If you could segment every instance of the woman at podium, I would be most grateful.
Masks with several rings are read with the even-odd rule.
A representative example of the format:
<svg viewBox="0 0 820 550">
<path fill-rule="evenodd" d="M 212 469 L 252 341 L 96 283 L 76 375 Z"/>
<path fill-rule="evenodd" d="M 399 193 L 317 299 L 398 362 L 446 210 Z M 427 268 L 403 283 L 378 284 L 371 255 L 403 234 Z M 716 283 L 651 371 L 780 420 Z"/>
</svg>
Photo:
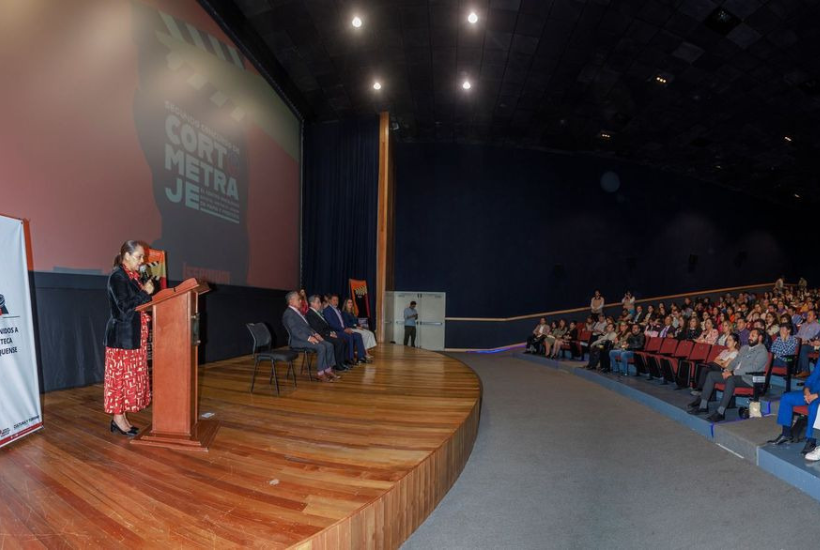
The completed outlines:
<svg viewBox="0 0 820 550">
<path fill-rule="evenodd" d="M 147 362 L 148 316 L 145 312 L 135 312 L 137 307 L 150 301 L 154 288 L 152 280 L 140 283 L 139 268 L 144 263 L 145 249 L 139 241 L 129 240 L 124 243 L 114 261 L 114 268 L 108 279 L 107 288 L 110 310 L 110 316 L 106 325 L 105 348 L 104 411 L 113 416 L 110 426 L 110 432 L 133 437 L 138 433 L 138 429 L 129 423 L 126 413 L 139 411 L 150 405 L 151 395 Z"/>
</svg>

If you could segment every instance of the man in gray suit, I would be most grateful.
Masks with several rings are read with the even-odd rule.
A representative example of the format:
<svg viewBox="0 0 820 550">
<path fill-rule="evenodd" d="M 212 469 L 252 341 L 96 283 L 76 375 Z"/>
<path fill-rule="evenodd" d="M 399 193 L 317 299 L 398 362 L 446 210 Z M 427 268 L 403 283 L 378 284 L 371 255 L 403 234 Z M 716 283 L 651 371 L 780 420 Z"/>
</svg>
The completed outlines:
<svg viewBox="0 0 820 550">
<path fill-rule="evenodd" d="M 289 346 L 293 347 L 314 349 L 317 355 L 317 377 L 324 382 L 333 382 L 340 379 L 334 372 L 332 367 L 335 365 L 334 348 L 332 344 L 324 340 L 316 331 L 312 329 L 299 309 L 302 300 L 298 292 L 292 291 L 286 295 L 286 301 L 288 305 L 283 314 L 282 320 L 290 336 Z"/>
</svg>

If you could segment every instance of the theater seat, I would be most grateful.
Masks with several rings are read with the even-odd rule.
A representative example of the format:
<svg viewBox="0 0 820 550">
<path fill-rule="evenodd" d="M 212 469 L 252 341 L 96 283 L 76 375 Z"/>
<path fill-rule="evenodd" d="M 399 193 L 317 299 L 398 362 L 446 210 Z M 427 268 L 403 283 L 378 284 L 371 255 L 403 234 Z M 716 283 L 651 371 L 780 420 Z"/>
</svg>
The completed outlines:
<svg viewBox="0 0 820 550">
<path fill-rule="evenodd" d="M 649 374 L 645 355 L 657 353 L 660 348 L 663 338 L 649 336 L 647 339 L 643 350 L 636 351 L 634 355 L 634 363 L 638 374 Z"/>
<path fill-rule="evenodd" d="M 659 362 L 661 369 L 661 373 L 665 383 L 675 383 L 676 377 L 680 361 L 687 358 L 690 354 L 694 346 L 694 342 L 687 340 L 680 342 L 671 356 L 667 357 L 660 357 Z"/>
<path fill-rule="evenodd" d="M 658 353 L 646 354 L 647 366 L 650 378 L 658 378 L 663 379 L 660 363 L 660 359 L 663 357 L 668 357 L 672 356 L 679 345 L 680 341 L 674 338 L 663 338 Z M 664 379 L 663 384 L 668 383 Z"/>
<path fill-rule="evenodd" d="M 686 359 L 680 360 L 676 375 L 676 382 L 679 388 L 683 388 L 692 387 L 695 365 L 706 361 L 710 353 L 712 346 L 706 343 L 695 343 L 689 355 Z"/>
</svg>

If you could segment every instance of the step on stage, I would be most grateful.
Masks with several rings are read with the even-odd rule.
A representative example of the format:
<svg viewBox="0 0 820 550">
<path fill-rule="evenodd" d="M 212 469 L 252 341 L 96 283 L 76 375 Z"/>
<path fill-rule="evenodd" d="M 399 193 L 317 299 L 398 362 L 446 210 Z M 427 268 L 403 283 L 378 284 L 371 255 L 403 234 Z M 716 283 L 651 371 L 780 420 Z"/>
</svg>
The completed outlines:
<svg viewBox="0 0 820 550">
<path fill-rule="evenodd" d="M 44 397 L 44 430 L 0 450 L 0 548 L 68 547 L 73 548 L 154 547 L 257 547 L 315 549 L 396 548 L 422 523 L 454 483 L 469 457 L 478 429 L 481 394 L 479 377 L 459 361 L 436 353 L 387 344 L 375 349 L 375 362 L 344 373 L 339 383 L 311 382 L 298 373 L 301 359 L 296 363 L 298 388 L 285 378 L 285 365 L 278 365 L 281 397 L 267 384 L 270 368 L 260 368 L 253 395 L 249 392 L 252 364 L 250 356 L 202 366 L 200 377 L 200 413 L 213 412 L 221 426 L 208 453 L 129 445 L 127 437 L 109 433 L 109 417 L 102 412 L 102 385 L 50 393 Z M 151 409 L 129 416 L 136 426 L 147 426 Z"/>
</svg>

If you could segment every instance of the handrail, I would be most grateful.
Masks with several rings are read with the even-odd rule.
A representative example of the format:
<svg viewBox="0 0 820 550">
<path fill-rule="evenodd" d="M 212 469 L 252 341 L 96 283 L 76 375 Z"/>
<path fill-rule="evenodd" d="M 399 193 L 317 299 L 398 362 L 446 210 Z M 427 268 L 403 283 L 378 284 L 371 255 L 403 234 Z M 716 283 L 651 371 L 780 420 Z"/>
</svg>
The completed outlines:
<svg viewBox="0 0 820 550">
<path fill-rule="evenodd" d="M 481 318 L 459 317 L 445 317 L 446 321 L 490 322 L 507 322 L 565 314 L 587 312 L 591 311 L 589 305 L 585 307 L 530 314 L 526 315 L 504 318 Z M 772 288 L 774 283 L 762 283 L 764 284 L 747 285 L 708 290 L 640 299 L 634 302 L 639 303 L 656 302 L 679 298 L 697 296 L 705 294 L 722 293 L 740 290 L 763 288 Z M 618 303 L 606 305 L 604 307 L 616 307 Z"/>
</svg>

